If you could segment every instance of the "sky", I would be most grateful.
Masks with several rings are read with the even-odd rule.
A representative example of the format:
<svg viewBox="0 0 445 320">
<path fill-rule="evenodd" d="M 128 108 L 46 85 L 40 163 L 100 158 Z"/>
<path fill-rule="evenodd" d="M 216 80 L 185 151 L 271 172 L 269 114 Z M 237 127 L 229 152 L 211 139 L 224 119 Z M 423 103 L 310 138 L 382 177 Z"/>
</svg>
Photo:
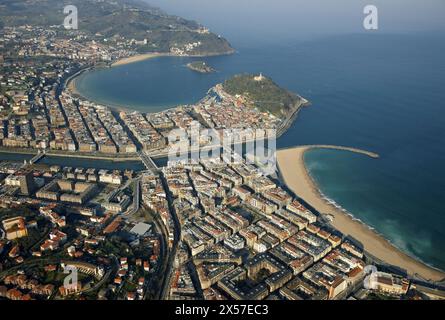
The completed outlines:
<svg viewBox="0 0 445 320">
<path fill-rule="evenodd" d="M 407 33 L 431 31 L 445 32 L 445 0 L 439 0 L 145 0 L 146 2 L 162 9 L 168 13 L 195 20 L 207 26 L 214 32 L 222 35 L 236 42 L 268 38 L 272 41 L 282 41 L 288 39 L 308 39 L 314 36 L 337 34 L 369 32 L 363 28 L 363 21 L 365 17 L 363 10 L 366 5 L 375 5 L 378 10 L 379 29 L 372 32 L 391 33 Z"/>
</svg>

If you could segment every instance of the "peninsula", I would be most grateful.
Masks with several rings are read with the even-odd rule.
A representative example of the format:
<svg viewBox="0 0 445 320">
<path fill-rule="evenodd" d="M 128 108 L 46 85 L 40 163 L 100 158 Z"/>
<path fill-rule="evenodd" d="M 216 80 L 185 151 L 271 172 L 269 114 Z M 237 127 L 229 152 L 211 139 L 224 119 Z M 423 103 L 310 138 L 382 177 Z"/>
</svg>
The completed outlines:
<svg viewBox="0 0 445 320">
<path fill-rule="evenodd" d="M 242 97 L 247 104 L 257 108 L 261 111 L 267 112 L 272 114 L 278 118 L 284 119 L 297 110 L 303 105 L 305 105 L 309 102 L 298 95 L 278 86 L 272 79 L 261 74 L 257 75 L 245 74 L 239 74 L 227 80 L 223 83 L 224 90 L 231 95 Z"/>
</svg>

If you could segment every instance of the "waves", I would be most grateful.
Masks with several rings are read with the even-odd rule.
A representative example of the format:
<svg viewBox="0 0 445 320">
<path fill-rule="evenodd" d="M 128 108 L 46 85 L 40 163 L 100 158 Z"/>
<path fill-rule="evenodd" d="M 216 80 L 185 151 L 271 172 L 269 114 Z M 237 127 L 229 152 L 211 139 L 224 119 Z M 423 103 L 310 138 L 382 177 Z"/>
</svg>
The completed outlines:
<svg viewBox="0 0 445 320">
<path fill-rule="evenodd" d="M 352 220 L 359 223 L 379 236 L 384 239 L 392 246 L 402 251 L 415 260 L 424 264 L 436 270 L 441 271 L 440 267 L 428 258 L 430 252 L 436 244 L 431 241 L 430 236 L 427 231 L 422 234 L 418 230 L 416 238 L 411 237 L 403 224 L 395 218 L 383 217 L 376 220 L 381 222 L 375 225 L 371 222 L 377 208 L 371 205 L 365 210 L 361 210 L 354 206 L 354 202 L 348 201 L 351 197 L 345 196 L 351 193 L 355 189 L 352 183 L 341 178 L 346 176 L 343 170 L 339 170 L 338 166 L 332 165 L 333 163 L 346 162 L 349 168 L 352 161 L 352 154 L 341 156 L 342 161 L 337 157 L 343 153 L 333 150 L 310 150 L 305 153 L 310 156 L 305 158 L 305 165 L 311 178 L 314 182 L 317 191 L 325 202 L 349 217 Z M 352 206 L 349 211 L 345 206 L 346 205 Z M 337 194 L 335 193 L 339 190 L 342 190 Z M 341 200 L 345 205 L 340 204 Z M 338 185 L 343 186 L 338 189 Z M 364 205 L 359 201 L 359 205 Z M 327 194 L 333 194 L 333 197 Z"/>
</svg>

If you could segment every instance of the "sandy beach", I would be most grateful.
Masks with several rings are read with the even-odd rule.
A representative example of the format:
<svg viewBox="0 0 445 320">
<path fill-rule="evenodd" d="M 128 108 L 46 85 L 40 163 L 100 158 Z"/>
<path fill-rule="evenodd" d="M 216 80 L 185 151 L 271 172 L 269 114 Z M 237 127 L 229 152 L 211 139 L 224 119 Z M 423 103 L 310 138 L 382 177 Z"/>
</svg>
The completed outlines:
<svg viewBox="0 0 445 320">
<path fill-rule="evenodd" d="M 141 61 L 157 57 L 169 55 L 170 54 L 152 53 L 148 53 L 146 54 L 142 54 L 133 56 L 119 60 L 112 64 L 111 67 L 115 67 L 117 66 L 124 65 Z"/>
<path fill-rule="evenodd" d="M 80 95 L 78 91 L 77 90 L 75 83 L 76 77 L 74 77 L 74 78 L 68 81 L 67 86 L 68 91 L 72 94 L 76 95 Z"/>
<path fill-rule="evenodd" d="M 157 52 L 142 54 L 140 54 L 125 58 L 119 60 L 111 64 L 111 67 L 115 67 L 117 66 L 124 65 L 141 61 L 157 57 L 169 57 L 167 56 L 174 57 L 208 57 L 213 56 L 228 55 L 233 53 L 236 51 L 233 51 L 235 50 L 223 53 L 207 54 L 198 54 L 194 55 L 192 54 L 188 54 L 180 55 L 167 52 L 161 53 Z"/>
<path fill-rule="evenodd" d="M 280 171 L 286 185 L 299 197 L 303 199 L 321 213 L 333 215 L 334 219 L 332 225 L 345 235 L 349 235 L 361 242 L 365 246 L 365 250 L 377 258 L 384 261 L 389 264 L 397 266 L 406 270 L 411 275 L 416 276 L 416 275 L 428 280 L 438 281 L 445 278 L 445 273 L 430 267 L 404 253 L 394 246 L 388 241 L 359 221 L 354 220 L 343 211 L 334 206 L 325 200 L 321 195 L 316 184 L 306 170 L 303 157 L 305 152 L 312 148 L 319 148 L 316 146 L 303 146 L 290 149 L 277 151 L 277 160 Z M 372 156 L 372 153 L 357 150 L 353 152 L 358 152 Z M 354 151 L 352 149 L 344 152 Z"/>
</svg>

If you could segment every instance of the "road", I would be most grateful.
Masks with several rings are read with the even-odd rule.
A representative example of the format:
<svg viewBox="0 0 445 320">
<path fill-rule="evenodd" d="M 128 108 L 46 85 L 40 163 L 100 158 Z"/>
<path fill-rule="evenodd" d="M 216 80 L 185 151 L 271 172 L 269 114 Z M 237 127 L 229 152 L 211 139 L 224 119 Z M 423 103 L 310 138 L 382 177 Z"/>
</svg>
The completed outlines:
<svg viewBox="0 0 445 320">
<path fill-rule="evenodd" d="M 80 291 L 78 294 L 85 293 L 93 292 L 97 290 L 102 287 L 105 282 L 109 279 L 111 274 L 117 272 L 117 271 L 119 268 L 119 262 L 117 258 L 113 255 L 111 255 L 111 257 L 113 260 L 114 264 L 98 282 L 92 287 L 88 289 Z"/>
<path fill-rule="evenodd" d="M 171 278 L 173 270 L 173 264 L 176 253 L 177 246 L 174 246 L 168 255 L 166 267 L 166 275 L 165 275 L 161 289 L 160 299 L 163 300 L 167 300 L 170 290 Z"/>
<path fill-rule="evenodd" d="M 160 299 L 165 300 L 167 299 L 169 293 L 171 277 L 173 270 L 173 264 L 178 246 L 181 233 L 181 227 L 172 204 L 171 194 L 167 193 L 167 198 L 170 212 L 173 218 L 175 227 L 175 240 L 171 249 L 167 260 L 166 271 L 167 272 L 162 284 Z M 161 179 L 164 189 L 165 190 L 169 190 L 165 178 L 161 175 Z"/>
<path fill-rule="evenodd" d="M 151 277 L 149 281 L 146 285 L 146 288 L 144 296 L 144 300 L 148 299 L 149 295 L 154 292 L 153 299 L 160 300 L 161 292 L 160 287 L 157 291 L 152 284 L 156 273 L 157 278 L 162 279 L 158 283 L 159 287 L 163 284 L 163 280 L 165 275 L 165 268 L 166 268 L 169 256 L 169 251 L 168 246 L 166 241 L 167 237 L 165 227 L 162 221 L 160 221 L 159 215 L 152 214 L 153 220 L 154 225 L 161 235 L 160 240 L 161 244 L 160 253 L 160 261 L 158 264 L 154 273 Z"/>
<path fill-rule="evenodd" d="M 133 195 L 133 203 L 132 208 L 128 211 L 126 213 L 127 216 L 130 216 L 138 212 L 140 208 L 141 198 L 141 192 L 140 188 L 141 182 L 141 177 L 138 177 L 132 180 L 135 184 Z"/>
</svg>

